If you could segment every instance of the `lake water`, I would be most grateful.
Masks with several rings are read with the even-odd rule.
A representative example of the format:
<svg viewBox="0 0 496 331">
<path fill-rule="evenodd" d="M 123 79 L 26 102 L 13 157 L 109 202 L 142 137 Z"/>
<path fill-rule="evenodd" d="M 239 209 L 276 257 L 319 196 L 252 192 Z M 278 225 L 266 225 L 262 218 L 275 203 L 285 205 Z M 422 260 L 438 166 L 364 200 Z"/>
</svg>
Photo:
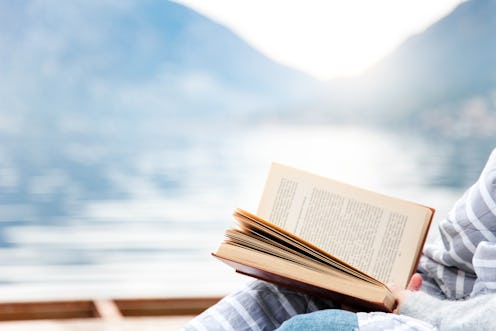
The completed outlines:
<svg viewBox="0 0 496 331">
<path fill-rule="evenodd" d="M 162 137 L 162 143 L 143 144 L 100 165 L 98 178 L 112 184 L 113 189 L 96 194 L 82 192 L 63 168 L 48 169 L 29 179 L 30 185 L 25 199 L 0 202 L 0 300 L 13 300 L 108 297 L 126 297 L 223 295 L 247 280 L 212 258 L 210 254 L 222 239 L 225 228 L 232 224 L 231 213 L 237 206 L 255 212 L 270 163 L 276 161 L 367 188 L 432 206 L 437 209 L 436 220 L 442 217 L 465 188 L 476 179 L 493 147 L 491 141 L 470 139 L 446 139 L 348 126 L 300 126 L 266 125 L 248 129 L 240 125 L 229 130 L 207 127 L 176 131 Z M 81 149 L 67 152 L 82 163 L 106 153 L 105 147 L 94 146 L 88 150 Z M 23 173 L 11 174 L 5 166 L 0 172 L 2 189 L 11 188 L 23 181 Z M 56 187 L 65 187 L 62 195 Z"/>
</svg>

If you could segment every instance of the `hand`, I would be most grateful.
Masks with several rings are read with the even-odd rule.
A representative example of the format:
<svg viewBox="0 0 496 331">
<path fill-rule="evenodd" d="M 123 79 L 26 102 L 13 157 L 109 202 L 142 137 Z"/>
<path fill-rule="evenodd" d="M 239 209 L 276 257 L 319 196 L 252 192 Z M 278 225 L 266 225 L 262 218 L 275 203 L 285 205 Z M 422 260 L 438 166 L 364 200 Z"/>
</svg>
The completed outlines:
<svg viewBox="0 0 496 331">
<path fill-rule="evenodd" d="M 404 289 L 399 286 L 395 284 L 391 284 L 389 287 L 392 293 L 396 300 L 397 304 L 396 308 L 393 312 L 398 313 L 400 310 L 402 305 L 410 295 L 413 291 L 417 291 L 421 288 L 422 282 L 422 278 L 420 274 L 414 274 L 410 280 L 409 284 L 408 284 L 406 289 Z"/>
</svg>

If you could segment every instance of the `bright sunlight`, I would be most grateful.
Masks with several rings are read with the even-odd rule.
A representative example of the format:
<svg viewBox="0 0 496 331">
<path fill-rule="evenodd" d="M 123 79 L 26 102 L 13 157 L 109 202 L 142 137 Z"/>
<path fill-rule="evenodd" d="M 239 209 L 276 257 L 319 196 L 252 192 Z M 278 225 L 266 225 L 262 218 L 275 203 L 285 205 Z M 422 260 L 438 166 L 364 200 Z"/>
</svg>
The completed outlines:
<svg viewBox="0 0 496 331">
<path fill-rule="evenodd" d="M 422 0 L 409 1 L 385 0 L 367 1 L 349 0 L 269 1 L 258 0 L 246 1 L 214 0 L 179 0 L 178 2 L 189 6 L 227 26 L 264 53 L 277 61 L 303 71 L 323 80 L 359 74 L 392 51 L 411 35 L 422 32 L 425 28 L 451 11 L 462 0 L 440 0 L 436 1 Z"/>
</svg>

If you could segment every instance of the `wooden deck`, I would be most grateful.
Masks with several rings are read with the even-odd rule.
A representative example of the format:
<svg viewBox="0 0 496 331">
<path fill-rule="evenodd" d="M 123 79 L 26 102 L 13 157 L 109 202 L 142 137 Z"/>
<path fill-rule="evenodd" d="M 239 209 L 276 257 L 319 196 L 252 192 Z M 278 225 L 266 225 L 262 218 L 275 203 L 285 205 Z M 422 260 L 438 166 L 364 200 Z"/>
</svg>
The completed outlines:
<svg viewBox="0 0 496 331">
<path fill-rule="evenodd" d="M 24 331 L 45 330 L 64 331 L 89 330 L 93 331 L 124 330 L 177 330 L 193 317 L 217 302 L 221 298 L 210 297 L 206 298 L 176 298 L 92 300 L 59 301 L 43 302 L 32 302 L 0 303 L 0 330 Z"/>
<path fill-rule="evenodd" d="M 127 318 L 120 320 L 85 319 L 63 320 L 50 320 L 3 322 L 0 323 L 0 330 L 5 331 L 132 331 L 161 331 L 178 330 L 193 316 L 186 316 L 176 317 L 170 316 L 168 317 L 149 317 Z"/>
</svg>

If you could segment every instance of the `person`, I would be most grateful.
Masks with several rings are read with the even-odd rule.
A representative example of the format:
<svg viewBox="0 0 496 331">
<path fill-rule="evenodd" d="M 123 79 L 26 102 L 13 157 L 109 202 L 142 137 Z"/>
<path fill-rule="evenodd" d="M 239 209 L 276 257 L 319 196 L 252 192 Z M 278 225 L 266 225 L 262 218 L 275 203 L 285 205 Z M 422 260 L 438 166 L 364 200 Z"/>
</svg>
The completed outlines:
<svg viewBox="0 0 496 331">
<path fill-rule="evenodd" d="M 491 320 L 496 308 L 496 148 L 491 153 L 477 181 L 459 198 L 445 219 L 438 224 L 439 236 L 436 241 L 425 246 L 418 268 L 418 275 L 413 276 L 407 290 L 399 289 L 393 285 L 392 290 L 398 301 L 398 308 L 395 314 L 377 312 L 365 313 L 361 312 L 353 313 L 340 309 L 339 304 L 258 280 L 251 282 L 239 290 L 227 296 L 184 326 L 183 331 L 202 330 L 274 330 L 286 331 L 300 329 L 311 330 L 360 330 L 364 331 L 389 330 L 492 330 L 496 329 L 496 321 Z"/>
</svg>

